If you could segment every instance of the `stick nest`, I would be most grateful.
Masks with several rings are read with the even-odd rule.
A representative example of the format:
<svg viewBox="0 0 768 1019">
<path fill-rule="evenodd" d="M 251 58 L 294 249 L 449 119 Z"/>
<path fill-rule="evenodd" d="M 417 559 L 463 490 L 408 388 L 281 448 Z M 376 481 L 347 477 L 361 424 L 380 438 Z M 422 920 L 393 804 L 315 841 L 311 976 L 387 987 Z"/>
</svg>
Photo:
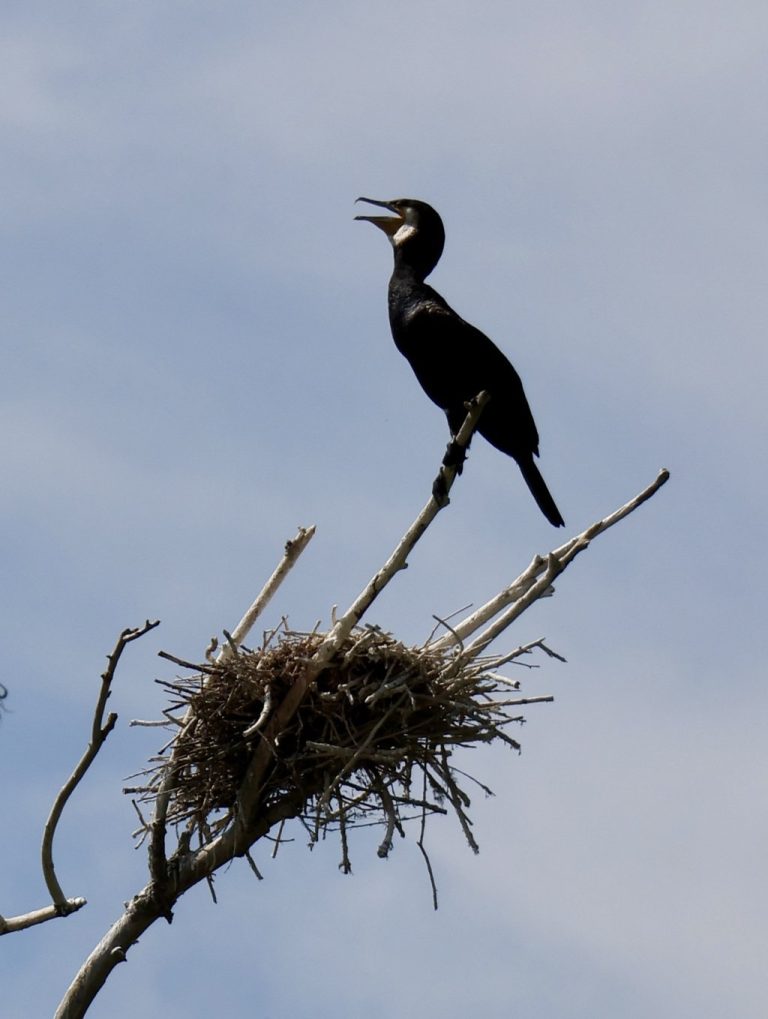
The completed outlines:
<svg viewBox="0 0 768 1019">
<path fill-rule="evenodd" d="M 525 701 L 508 697 L 520 685 L 490 671 L 491 659 L 463 662 L 457 653 L 407 646 L 375 627 L 357 628 L 310 688 L 290 722 L 271 742 L 273 763 L 261 791 L 260 808 L 265 811 L 289 800 L 297 805 L 289 812 L 303 822 L 314 842 L 330 831 L 341 833 L 342 868 L 348 871 L 347 828 L 365 825 L 383 825 L 386 831 L 377 853 L 387 856 L 396 830 L 403 836 L 403 822 L 413 818 L 423 819 L 429 814 L 454 812 L 472 849 L 478 851 L 467 812 L 471 802 L 450 762 L 454 749 L 499 741 L 518 751 L 521 747 L 505 730 L 512 722 L 523 722 L 517 707 Z M 139 794 L 142 801 L 153 801 L 169 766 L 175 769 L 167 821 L 197 835 L 204 844 L 234 821 L 239 789 L 257 744 L 265 737 L 273 711 L 308 664 L 325 634 L 282 631 L 278 640 L 254 652 L 241 651 L 220 665 L 197 666 L 198 673 L 166 685 L 175 697 L 167 717 L 191 712 L 171 742 L 152 763 L 146 785 L 125 791 Z"/>
</svg>

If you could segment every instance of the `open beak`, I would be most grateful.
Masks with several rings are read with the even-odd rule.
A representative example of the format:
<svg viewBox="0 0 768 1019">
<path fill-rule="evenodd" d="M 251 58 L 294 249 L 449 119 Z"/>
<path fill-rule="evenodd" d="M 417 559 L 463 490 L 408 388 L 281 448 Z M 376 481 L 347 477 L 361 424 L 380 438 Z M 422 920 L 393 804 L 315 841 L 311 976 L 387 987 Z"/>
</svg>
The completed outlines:
<svg viewBox="0 0 768 1019">
<path fill-rule="evenodd" d="M 394 202 L 388 201 L 381 201 L 359 196 L 356 201 L 362 201 L 388 210 L 394 213 L 396 217 L 382 216 L 370 216 L 360 215 L 355 217 L 355 220 L 367 221 L 372 223 L 379 228 L 391 238 L 397 231 L 404 221 L 404 217 Z"/>
</svg>

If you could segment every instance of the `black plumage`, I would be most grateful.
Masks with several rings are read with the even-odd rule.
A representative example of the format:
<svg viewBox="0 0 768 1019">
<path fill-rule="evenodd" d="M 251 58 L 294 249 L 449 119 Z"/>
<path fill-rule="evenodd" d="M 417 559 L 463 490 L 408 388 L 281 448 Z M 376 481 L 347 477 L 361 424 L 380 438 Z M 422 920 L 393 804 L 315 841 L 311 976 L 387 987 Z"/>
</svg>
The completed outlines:
<svg viewBox="0 0 768 1019">
<path fill-rule="evenodd" d="M 539 436 L 519 375 L 501 350 L 479 330 L 462 319 L 425 280 L 441 256 L 446 235 L 439 214 L 429 204 L 413 199 L 382 201 L 362 198 L 357 199 L 389 210 L 394 216 L 359 216 L 355 218 L 373 223 L 388 235 L 394 250 L 394 268 L 389 285 L 389 318 L 395 344 L 410 363 L 425 393 L 446 413 L 451 432 L 455 435 L 466 415 L 464 403 L 485 389 L 492 397 L 481 416 L 477 430 L 496 448 L 514 458 L 541 511 L 555 527 L 565 524 L 533 458 L 539 455 Z"/>
</svg>

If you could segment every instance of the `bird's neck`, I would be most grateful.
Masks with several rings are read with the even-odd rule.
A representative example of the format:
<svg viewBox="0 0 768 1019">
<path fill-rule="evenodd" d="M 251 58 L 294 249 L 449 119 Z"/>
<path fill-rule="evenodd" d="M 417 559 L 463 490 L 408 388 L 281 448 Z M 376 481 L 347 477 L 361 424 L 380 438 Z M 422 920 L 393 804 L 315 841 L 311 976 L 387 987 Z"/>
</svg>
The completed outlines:
<svg viewBox="0 0 768 1019">
<path fill-rule="evenodd" d="M 397 302 L 405 304 L 421 298 L 425 291 L 432 289 L 424 282 L 424 275 L 409 265 L 396 265 L 389 282 L 389 293 L 390 303 Z"/>
<path fill-rule="evenodd" d="M 414 238 L 410 241 L 394 247 L 394 274 L 398 274 L 405 278 L 412 278 L 422 284 L 427 276 L 432 272 L 440 256 L 440 250 L 422 243 L 416 243 Z"/>
<path fill-rule="evenodd" d="M 446 304 L 432 287 L 424 281 L 423 275 L 409 267 L 400 267 L 396 266 L 389 282 L 388 299 L 390 323 L 395 334 L 406 328 L 413 315 L 426 304 Z"/>
</svg>

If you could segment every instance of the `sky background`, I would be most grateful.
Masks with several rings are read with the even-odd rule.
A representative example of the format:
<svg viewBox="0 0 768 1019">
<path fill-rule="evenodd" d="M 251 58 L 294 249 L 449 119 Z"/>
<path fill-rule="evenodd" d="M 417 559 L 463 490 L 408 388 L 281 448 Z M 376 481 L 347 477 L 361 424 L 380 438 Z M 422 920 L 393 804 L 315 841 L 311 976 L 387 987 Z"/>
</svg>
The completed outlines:
<svg viewBox="0 0 768 1019">
<path fill-rule="evenodd" d="M 126 651 L 110 704 L 120 723 L 67 810 L 54 847 L 64 892 L 90 900 L 79 914 L 2 939 L 3 1014 L 11 1019 L 49 1017 L 82 960 L 146 879 L 145 854 L 131 847 L 135 816 L 121 786 L 161 744 L 159 733 L 127 727 L 131 718 L 157 718 L 165 698 L 154 677 L 173 678 L 158 649 L 197 660 L 212 634 L 235 625 L 299 524 L 316 523 L 318 533 L 263 621 L 307 628 L 352 601 L 425 501 L 446 439 L 445 423 L 391 343 L 385 309 L 391 253 L 382 233 L 353 220 L 355 196 L 424 198 L 441 211 L 447 250 L 431 281 L 461 314 L 493 337 L 520 370 L 541 434 L 541 467 L 572 534 L 622 504 L 668 466 L 672 480 L 650 503 L 595 543 L 505 638 L 504 648 L 542 637 L 569 661 L 519 673 L 526 693 L 557 698 L 528 710 L 521 754 L 479 750 L 458 761 L 497 793 L 473 800 L 477 858 L 452 820 L 433 822 L 427 841 L 441 896 L 436 914 L 414 832 L 382 863 L 370 834 L 352 839 L 353 877 L 341 876 L 334 843 L 308 853 L 301 833 L 271 861 L 267 845 L 255 847 L 263 883 L 240 861 L 217 877 L 218 907 L 200 887 L 180 901 L 173 926 L 156 924 L 113 975 L 89 1015 L 327 1017 L 530 1016 L 545 1019 L 768 1015 L 766 850 L 765 517 L 768 9 L 762 0 L 610 2 L 177 3 L 6 3 L 0 33 L 0 169 L 2 209 L 1 679 L 10 692 L 0 726 L 3 814 L 0 912 L 11 916 L 47 904 L 37 851 L 49 805 L 86 743 L 100 673 L 119 630 L 158 617 L 163 625 Z M 417 643 L 440 617 L 487 598 L 564 537 L 542 518 L 512 463 L 478 440 L 450 504 L 367 618 Z"/>
</svg>

